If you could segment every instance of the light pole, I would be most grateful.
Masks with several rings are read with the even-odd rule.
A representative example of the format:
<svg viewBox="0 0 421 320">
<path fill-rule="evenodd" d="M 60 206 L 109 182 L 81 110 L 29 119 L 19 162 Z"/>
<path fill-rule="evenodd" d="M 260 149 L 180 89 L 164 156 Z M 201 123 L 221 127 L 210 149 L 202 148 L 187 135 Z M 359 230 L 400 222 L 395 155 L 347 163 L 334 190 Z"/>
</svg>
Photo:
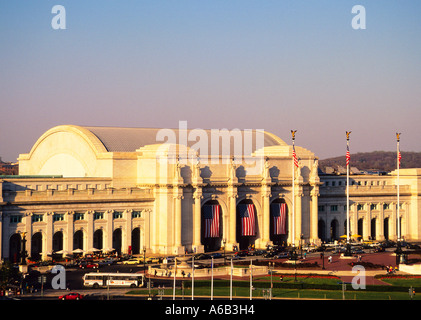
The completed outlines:
<svg viewBox="0 0 421 320">
<path fill-rule="evenodd" d="M 145 257 L 146 249 L 147 248 L 143 247 L 143 263 L 144 271 L 144 275 L 146 275 L 146 267 L 145 262 L 146 264 L 145 260 Z"/>
<path fill-rule="evenodd" d="M 226 264 L 226 239 L 223 239 L 224 251 L 224 267 Z"/>
<path fill-rule="evenodd" d="M 272 298 L 273 282 L 273 276 L 274 262 L 269 262 L 269 270 L 271 277 L 271 281 L 270 296 L 270 301 Z"/>
</svg>

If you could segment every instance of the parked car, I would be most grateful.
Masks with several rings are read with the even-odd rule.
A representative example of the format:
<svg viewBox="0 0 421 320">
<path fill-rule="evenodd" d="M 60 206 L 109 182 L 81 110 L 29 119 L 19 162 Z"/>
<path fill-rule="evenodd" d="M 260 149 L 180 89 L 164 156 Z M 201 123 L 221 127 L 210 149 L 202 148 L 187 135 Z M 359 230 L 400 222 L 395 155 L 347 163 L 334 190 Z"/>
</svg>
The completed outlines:
<svg viewBox="0 0 421 320">
<path fill-rule="evenodd" d="M 238 253 L 236 253 L 233 255 L 231 257 L 232 260 L 239 260 L 244 258 L 237 252 Z"/>
<path fill-rule="evenodd" d="M 421 247 L 419 245 L 408 243 L 406 243 L 406 248 L 409 249 L 420 249 Z"/>
<path fill-rule="evenodd" d="M 264 254 L 263 253 L 263 258 L 273 258 L 278 254 L 273 251 L 270 251 L 268 252 Z"/>
<path fill-rule="evenodd" d="M 267 252 L 264 250 L 251 250 L 250 252 L 249 250 L 249 255 L 254 256 L 264 255 Z"/>
<path fill-rule="evenodd" d="M 162 261 L 161 258 L 157 257 L 148 257 L 145 259 L 146 263 L 160 263 Z"/>
<path fill-rule="evenodd" d="M 281 253 L 277 253 L 274 257 L 274 258 L 279 259 L 283 258 L 287 258 L 291 255 L 287 252 L 279 252 Z"/>
<path fill-rule="evenodd" d="M 59 300 L 79 300 L 83 299 L 83 295 L 80 294 L 75 292 L 70 292 L 70 293 L 60 296 L 59 295 Z"/>
<path fill-rule="evenodd" d="M 195 260 L 198 260 L 211 259 L 211 256 L 209 254 L 201 253 L 194 256 Z"/>
<path fill-rule="evenodd" d="M 129 265 L 134 264 L 138 264 L 142 262 L 140 260 L 135 258 L 132 258 L 124 261 L 123 260 L 123 264 L 127 265 L 131 264 Z"/>
<path fill-rule="evenodd" d="M 89 261 L 81 261 L 79 264 L 79 268 L 83 269 L 86 268 L 98 269 L 99 267 L 98 263 L 96 263 Z"/>
<path fill-rule="evenodd" d="M 108 266 L 113 264 L 114 262 L 114 260 L 112 259 L 101 259 L 103 260 L 99 260 L 98 263 L 99 266 L 108 265 Z"/>
</svg>

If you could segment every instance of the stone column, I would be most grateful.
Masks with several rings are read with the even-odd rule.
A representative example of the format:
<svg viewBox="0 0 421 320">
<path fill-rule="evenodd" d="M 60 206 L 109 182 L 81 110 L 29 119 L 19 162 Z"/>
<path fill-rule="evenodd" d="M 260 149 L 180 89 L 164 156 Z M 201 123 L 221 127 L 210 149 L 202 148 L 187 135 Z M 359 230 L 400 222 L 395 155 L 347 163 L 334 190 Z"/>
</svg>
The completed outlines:
<svg viewBox="0 0 421 320">
<path fill-rule="evenodd" d="M 316 243 L 319 241 L 318 236 L 318 207 L 319 187 L 317 186 L 313 186 L 313 190 L 311 192 L 311 198 L 310 219 L 310 241 Z"/>
<path fill-rule="evenodd" d="M 74 224 L 74 216 L 73 218 L 74 212 L 72 211 L 68 211 L 67 213 L 66 211 L 66 216 L 65 218 L 67 223 L 66 238 L 67 238 L 65 242 L 64 240 L 63 248 L 64 250 L 71 254 L 73 250 L 73 244 Z"/>
<path fill-rule="evenodd" d="M 43 253 L 42 259 L 46 259 L 47 257 L 47 253 L 51 252 L 52 254 L 53 248 L 52 249 L 53 239 L 54 230 L 53 225 L 53 218 L 54 212 L 47 212 L 45 215 L 47 225 L 46 228 L 45 250 L 43 246 L 42 254 Z"/>
<path fill-rule="evenodd" d="M 113 248 L 113 216 L 114 210 L 106 210 L 104 213 L 105 218 L 107 222 L 106 223 L 105 237 L 103 234 L 104 240 L 103 238 L 104 248 L 106 249 Z"/>
<path fill-rule="evenodd" d="M 86 249 L 88 249 L 88 250 L 93 248 L 93 242 L 94 226 L 93 219 L 94 215 L 94 211 L 90 210 L 89 210 L 85 212 L 85 214 L 87 221 L 87 228 L 86 241 L 87 241 L 86 245 Z"/>
<path fill-rule="evenodd" d="M 397 203 L 395 202 L 390 203 L 390 205 L 392 208 L 392 215 L 390 219 L 389 220 L 389 239 L 392 240 L 397 240 Z"/>
<path fill-rule="evenodd" d="M 174 236 L 174 254 L 180 254 L 184 253 L 184 251 L 182 245 L 181 237 L 182 229 L 182 211 L 181 202 L 183 198 L 182 193 L 182 188 L 176 187 L 174 190 L 174 224 L 175 233 Z"/>
<path fill-rule="evenodd" d="M 237 246 L 238 246 L 238 244 L 236 240 L 236 200 L 238 196 L 237 193 L 236 188 L 232 187 L 230 191 L 228 192 L 229 204 L 229 222 L 228 245 L 232 247 Z"/>
<path fill-rule="evenodd" d="M 193 249 L 195 253 L 200 253 L 204 252 L 204 246 L 200 243 L 201 237 L 201 204 L 201 200 L 203 197 L 202 192 L 202 188 L 196 185 L 196 189 L 193 195 L 194 200 L 193 219 Z"/>
<path fill-rule="evenodd" d="M 381 241 L 385 240 L 384 231 L 384 203 L 380 201 L 379 206 L 380 206 L 379 211 L 379 217 L 376 229 L 377 234 L 376 236 L 376 240 Z M 378 228 L 378 232 L 377 230 Z"/>
<path fill-rule="evenodd" d="M 261 241 L 262 245 L 266 246 L 270 244 L 271 244 L 270 237 L 270 204 L 271 190 L 270 185 L 263 185 L 262 188 L 263 218 L 263 226 L 261 230 L 262 234 L 262 239 Z"/>
<path fill-rule="evenodd" d="M 368 239 L 372 236 L 371 233 L 371 218 L 372 220 L 371 207 L 372 203 L 366 203 L 367 208 L 366 211 L 367 212 L 366 215 L 367 220 L 365 224 L 367 230 L 366 235 L 367 233 L 367 236 L 363 238 Z"/>
</svg>

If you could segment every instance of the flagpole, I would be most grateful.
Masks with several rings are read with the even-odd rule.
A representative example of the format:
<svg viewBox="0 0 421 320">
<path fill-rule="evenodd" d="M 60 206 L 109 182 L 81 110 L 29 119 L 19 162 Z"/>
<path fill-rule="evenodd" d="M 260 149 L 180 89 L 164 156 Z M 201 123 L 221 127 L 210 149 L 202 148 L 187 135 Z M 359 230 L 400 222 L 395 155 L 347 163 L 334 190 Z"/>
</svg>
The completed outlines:
<svg viewBox="0 0 421 320">
<path fill-rule="evenodd" d="M 349 244 L 350 239 L 350 235 L 349 234 L 350 232 L 349 227 L 350 229 L 349 212 L 349 172 L 350 174 L 349 165 L 349 160 L 347 159 L 347 244 Z M 347 138 L 347 156 L 348 158 L 349 152 L 349 136 L 351 132 L 346 132 Z"/>
<path fill-rule="evenodd" d="M 252 283 L 252 260 L 250 260 L 250 300 L 252 300 L 252 286 L 253 288 Z"/>
<path fill-rule="evenodd" d="M 350 222 L 349 209 L 350 205 L 349 194 L 349 183 L 350 167 L 350 163 L 349 142 L 349 138 L 351 131 L 346 131 L 347 143 L 346 163 L 347 171 L 347 178 L 346 187 L 347 185 L 346 191 L 347 197 L 346 195 L 347 203 L 346 207 L 347 221 L 347 230 L 346 228 L 347 236 L 347 242 L 345 256 L 350 256 L 352 255 L 350 245 Z"/>
<path fill-rule="evenodd" d="M 194 254 L 192 257 L 192 300 L 194 300 L 194 269 L 195 271 L 194 264 Z"/>
<path fill-rule="evenodd" d="M 295 247 L 295 157 L 293 154 L 292 163 L 292 233 L 292 246 Z M 293 153 L 295 153 L 295 136 L 296 130 L 291 130 L 292 136 Z"/>
<path fill-rule="evenodd" d="M 230 281 L 230 300 L 232 300 L 232 282 L 233 278 L 232 280 L 233 276 L 233 261 L 231 257 L 231 266 Z"/>
<path fill-rule="evenodd" d="M 213 271 L 214 259 L 212 256 L 211 261 L 211 300 L 213 300 Z"/>
<path fill-rule="evenodd" d="M 175 292 L 176 280 L 177 264 L 177 258 L 175 258 L 174 263 L 174 272 L 173 287 L 173 300 L 175 300 Z"/>
<path fill-rule="evenodd" d="M 400 241 L 401 239 L 400 216 L 400 175 L 399 171 L 400 167 L 400 149 L 399 145 L 400 141 L 400 133 L 396 133 L 397 139 L 397 231 L 398 239 L 396 240 Z"/>
</svg>

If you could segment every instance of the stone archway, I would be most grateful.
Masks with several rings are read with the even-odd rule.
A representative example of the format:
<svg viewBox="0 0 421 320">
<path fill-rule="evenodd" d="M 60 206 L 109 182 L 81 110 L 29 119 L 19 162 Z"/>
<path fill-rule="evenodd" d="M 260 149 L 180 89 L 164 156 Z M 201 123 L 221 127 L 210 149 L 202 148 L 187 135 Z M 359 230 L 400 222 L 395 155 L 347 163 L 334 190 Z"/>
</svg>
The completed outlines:
<svg viewBox="0 0 421 320">
<path fill-rule="evenodd" d="M 113 247 L 119 255 L 121 254 L 122 250 L 122 229 L 120 228 L 118 228 L 113 231 L 112 240 L 112 245 Z"/>
<path fill-rule="evenodd" d="M 61 231 L 56 231 L 58 232 L 54 233 L 52 241 L 52 248 L 53 252 L 54 252 L 58 251 L 63 250 L 63 232 Z"/>
<path fill-rule="evenodd" d="M 223 223 L 223 215 L 221 206 L 217 200 L 207 200 L 203 205 L 201 209 L 201 243 L 204 247 L 205 252 L 216 251 L 220 249 L 222 245 Z"/>
<path fill-rule="evenodd" d="M 289 227 L 288 229 L 289 216 L 289 212 L 288 207 L 284 199 L 275 199 L 270 206 L 270 239 L 274 245 L 286 245 L 288 241 Z"/>
<path fill-rule="evenodd" d="M 254 247 L 258 232 L 258 222 L 256 208 L 252 200 L 250 199 L 244 199 L 238 203 L 236 217 L 237 241 L 239 244 L 241 250 L 245 250 L 251 247 Z"/>
<path fill-rule="evenodd" d="M 18 263 L 20 261 L 21 257 L 21 236 L 19 233 L 15 233 L 10 237 L 9 244 L 9 260 L 14 263 Z"/>
<path fill-rule="evenodd" d="M 83 251 L 84 243 L 84 238 L 83 231 L 81 230 L 79 230 L 75 232 L 73 236 L 73 250 L 80 249 L 82 249 Z"/>
<path fill-rule="evenodd" d="M 134 254 L 140 254 L 142 249 L 142 253 L 143 252 L 143 248 L 141 248 L 141 234 L 140 229 L 141 228 L 137 227 L 133 229 L 131 235 L 131 253 Z"/>
<path fill-rule="evenodd" d="M 31 238 L 31 253 L 30 255 L 32 260 L 38 260 L 41 258 L 41 254 L 43 249 L 42 243 L 43 239 L 42 233 L 41 232 L 37 232 L 33 234 Z"/>
<path fill-rule="evenodd" d="M 94 248 L 101 250 L 103 249 L 103 231 L 102 229 L 98 229 L 94 232 L 93 237 L 93 244 Z"/>
</svg>

